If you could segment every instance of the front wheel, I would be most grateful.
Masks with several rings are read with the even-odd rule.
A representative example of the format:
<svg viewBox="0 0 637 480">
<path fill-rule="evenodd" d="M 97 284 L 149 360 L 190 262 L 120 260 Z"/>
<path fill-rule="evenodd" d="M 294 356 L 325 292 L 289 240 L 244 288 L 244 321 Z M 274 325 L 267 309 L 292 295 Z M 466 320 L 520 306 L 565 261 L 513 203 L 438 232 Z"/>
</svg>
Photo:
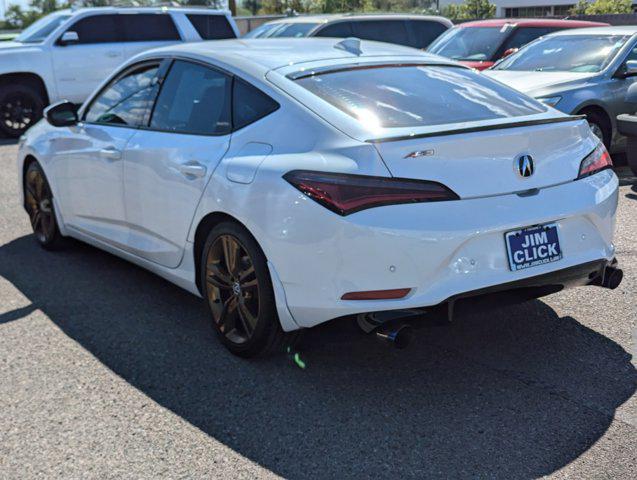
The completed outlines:
<svg viewBox="0 0 637 480">
<path fill-rule="evenodd" d="M 28 85 L 12 84 L 0 86 L 0 132 L 9 137 L 16 138 L 22 135 L 25 131 L 36 123 L 43 116 L 44 101 L 39 93 Z"/>
<path fill-rule="evenodd" d="M 25 205 L 35 237 L 39 244 L 44 248 L 49 250 L 57 248 L 62 244 L 63 238 L 59 231 L 56 219 L 52 192 L 43 170 L 37 162 L 32 162 L 27 168 L 24 180 L 24 191 Z"/>
<path fill-rule="evenodd" d="M 207 306 L 212 317 L 214 327 L 223 344 L 235 355 L 248 358 L 281 350 L 294 339 L 294 334 L 285 334 L 281 327 L 276 310 L 274 294 L 266 259 L 255 239 L 241 226 L 232 222 L 223 222 L 212 229 L 205 244 L 201 260 L 201 284 Z"/>
<path fill-rule="evenodd" d="M 611 147 L 612 133 L 612 128 L 611 126 L 605 117 L 596 111 L 585 112 L 590 129 L 604 144 L 609 151 Z"/>
</svg>

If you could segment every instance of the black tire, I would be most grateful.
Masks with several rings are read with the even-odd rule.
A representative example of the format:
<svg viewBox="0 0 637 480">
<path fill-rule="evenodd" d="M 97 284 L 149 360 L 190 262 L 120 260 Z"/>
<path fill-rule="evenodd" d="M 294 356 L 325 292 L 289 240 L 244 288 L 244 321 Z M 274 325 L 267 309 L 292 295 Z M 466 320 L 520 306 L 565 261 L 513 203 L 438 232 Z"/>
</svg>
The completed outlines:
<svg viewBox="0 0 637 480">
<path fill-rule="evenodd" d="M 64 243 L 64 238 L 60 233 L 56 218 L 52 191 L 44 172 L 39 163 L 33 161 L 28 166 L 25 173 L 23 185 L 25 202 L 25 209 L 27 210 L 36 240 L 41 247 L 47 250 L 54 250 L 62 247 Z"/>
<path fill-rule="evenodd" d="M 594 133 L 601 132 L 601 139 L 608 150 L 610 151 L 612 139 L 612 127 L 610 123 L 606 117 L 599 112 L 593 110 L 591 111 L 585 111 L 583 112 L 586 116 L 589 124 Z"/>
<path fill-rule="evenodd" d="M 226 221 L 217 225 L 209 232 L 201 257 L 201 282 L 203 296 L 212 320 L 212 324 L 221 341 L 229 351 L 238 356 L 248 358 L 280 352 L 293 344 L 297 336 L 295 332 L 287 334 L 282 330 L 276 310 L 274 294 L 266 258 L 259 245 L 246 229 L 234 222 Z M 237 259 L 228 261 L 228 257 Z"/>
<path fill-rule="evenodd" d="M 0 86 L 0 132 L 9 137 L 16 138 L 20 136 L 29 128 L 42 118 L 45 101 L 37 90 L 28 85 L 14 84 L 5 84 Z"/>
</svg>

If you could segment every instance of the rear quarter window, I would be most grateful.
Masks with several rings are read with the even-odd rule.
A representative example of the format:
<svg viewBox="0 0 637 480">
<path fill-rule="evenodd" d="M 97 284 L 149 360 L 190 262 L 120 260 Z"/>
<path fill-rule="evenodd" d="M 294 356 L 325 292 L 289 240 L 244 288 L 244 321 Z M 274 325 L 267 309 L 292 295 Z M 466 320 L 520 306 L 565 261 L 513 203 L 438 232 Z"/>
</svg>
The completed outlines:
<svg viewBox="0 0 637 480">
<path fill-rule="evenodd" d="M 302 86 L 317 96 L 355 119 L 368 128 L 394 128 L 430 126 L 525 116 L 545 112 L 546 108 L 538 102 L 477 73 L 465 68 L 445 66 L 414 65 L 406 66 L 363 67 L 302 77 L 295 80 Z"/>
<path fill-rule="evenodd" d="M 236 38 L 236 35 L 230 24 L 225 16 L 219 15 L 189 14 L 187 17 L 201 38 L 205 40 Z"/>
<path fill-rule="evenodd" d="M 279 108 L 279 104 L 263 92 L 243 81 L 235 77 L 233 89 L 233 126 L 235 130 L 242 128 L 270 114 Z"/>
</svg>

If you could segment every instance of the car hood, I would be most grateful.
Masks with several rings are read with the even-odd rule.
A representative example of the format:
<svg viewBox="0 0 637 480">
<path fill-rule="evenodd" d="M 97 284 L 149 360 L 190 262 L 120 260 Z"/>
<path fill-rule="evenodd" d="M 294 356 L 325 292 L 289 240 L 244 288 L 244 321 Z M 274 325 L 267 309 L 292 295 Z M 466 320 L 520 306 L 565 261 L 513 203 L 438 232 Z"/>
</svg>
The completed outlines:
<svg viewBox="0 0 637 480">
<path fill-rule="evenodd" d="M 545 90 L 559 90 L 585 82 L 599 74 L 597 73 L 559 72 L 512 71 L 502 70 L 486 70 L 483 73 L 507 85 L 531 96 L 535 96 L 541 92 L 546 94 Z"/>
<path fill-rule="evenodd" d="M 12 41 L 6 42 L 0 42 L 0 55 L 18 53 L 26 52 L 35 50 L 39 50 L 40 44 L 25 44 Z"/>
</svg>

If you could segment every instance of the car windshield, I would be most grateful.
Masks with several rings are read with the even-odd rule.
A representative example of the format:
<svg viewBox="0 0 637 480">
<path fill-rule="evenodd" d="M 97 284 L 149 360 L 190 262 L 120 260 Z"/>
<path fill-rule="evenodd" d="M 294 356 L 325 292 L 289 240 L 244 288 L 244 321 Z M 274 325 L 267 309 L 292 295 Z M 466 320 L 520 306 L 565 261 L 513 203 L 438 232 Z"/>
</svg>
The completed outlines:
<svg viewBox="0 0 637 480">
<path fill-rule="evenodd" d="M 399 66 L 387 66 L 355 68 L 300 77 L 296 81 L 303 87 L 373 130 L 380 127 L 391 128 L 428 126 L 524 116 L 545 112 L 546 108 L 536 101 L 471 70 L 460 67 L 415 65 Z"/>
<path fill-rule="evenodd" d="M 14 41 L 22 43 L 41 43 L 54 31 L 67 20 L 72 16 L 68 15 L 52 14 L 54 15 L 49 15 L 35 22 L 16 37 Z"/>
<path fill-rule="evenodd" d="M 474 61 L 487 61 L 492 59 L 510 32 L 511 27 L 506 25 L 503 27 L 458 27 L 450 29 L 438 38 L 428 49 L 429 52 L 457 60 Z"/>
<path fill-rule="evenodd" d="M 280 37 L 295 38 L 306 37 L 311 30 L 318 26 L 318 23 L 278 23 L 263 25 L 245 35 L 246 38 L 273 38 Z"/>
<path fill-rule="evenodd" d="M 561 35 L 545 37 L 530 44 L 519 52 L 504 60 L 493 68 L 497 70 L 531 71 L 574 72 L 591 73 L 600 71 L 608 65 L 630 36 L 618 35 L 598 35 Z"/>
</svg>

